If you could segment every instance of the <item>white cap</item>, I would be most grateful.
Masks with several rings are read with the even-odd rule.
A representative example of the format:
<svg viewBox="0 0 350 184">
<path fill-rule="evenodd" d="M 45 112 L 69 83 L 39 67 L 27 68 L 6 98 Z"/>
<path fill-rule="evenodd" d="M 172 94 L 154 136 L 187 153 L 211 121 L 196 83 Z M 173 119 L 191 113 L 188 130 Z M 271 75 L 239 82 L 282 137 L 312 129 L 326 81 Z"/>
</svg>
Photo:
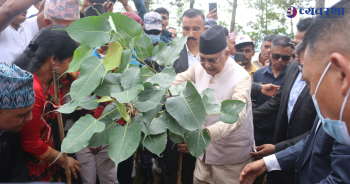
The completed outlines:
<svg viewBox="0 0 350 184">
<path fill-rule="evenodd" d="M 251 37 L 247 35 L 240 35 L 242 36 L 237 36 L 235 41 L 236 43 L 235 47 L 236 45 L 236 48 L 239 44 L 246 43 L 251 43 L 255 44 L 254 43 Z"/>
</svg>

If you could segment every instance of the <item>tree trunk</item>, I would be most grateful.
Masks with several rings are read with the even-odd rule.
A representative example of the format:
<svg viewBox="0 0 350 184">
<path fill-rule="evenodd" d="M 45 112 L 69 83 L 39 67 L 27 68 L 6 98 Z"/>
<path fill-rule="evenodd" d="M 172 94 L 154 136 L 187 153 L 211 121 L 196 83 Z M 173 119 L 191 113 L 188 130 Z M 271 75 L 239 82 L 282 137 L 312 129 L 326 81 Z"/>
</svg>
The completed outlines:
<svg viewBox="0 0 350 184">
<path fill-rule="evenodd" d="M 236 14 L 237 4 L 237 0 L 234 0 L 233 4 L 232 19 L 231 21 L 230 32 L 233 32 L 235 29 L 235 20 Z"/>
<path fill-rule="evenodd" d="M 324 8 L 325 6 L 325 0 L 316 0 L 316 8 Z"/>
<path fill-rule="evenodd" d="M 190 0 L 190 8 L 193 8 L 195 1 L 196 0 Z"/>
<path fill-rule="evenodd" d="M 149 11 L 150 0 L 144 0 L 144 3 L 147 10 L 148 13 Z"/>
</svg>

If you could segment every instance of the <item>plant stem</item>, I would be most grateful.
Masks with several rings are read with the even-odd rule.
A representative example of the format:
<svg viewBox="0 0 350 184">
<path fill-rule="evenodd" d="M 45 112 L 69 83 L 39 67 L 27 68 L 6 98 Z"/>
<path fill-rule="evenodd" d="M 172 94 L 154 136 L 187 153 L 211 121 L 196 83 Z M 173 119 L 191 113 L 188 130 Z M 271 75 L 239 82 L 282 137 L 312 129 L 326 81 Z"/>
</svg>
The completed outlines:
<svg viewBox="0 0 350 184">
<path fill-rule="evenodd" d="M 177 184 L 181 184 L 181 179 L 182 165 L 183 153 L 181 152 L 179 152 L 179 156 L 178 169 L 177 180 Z"/>
</svg>

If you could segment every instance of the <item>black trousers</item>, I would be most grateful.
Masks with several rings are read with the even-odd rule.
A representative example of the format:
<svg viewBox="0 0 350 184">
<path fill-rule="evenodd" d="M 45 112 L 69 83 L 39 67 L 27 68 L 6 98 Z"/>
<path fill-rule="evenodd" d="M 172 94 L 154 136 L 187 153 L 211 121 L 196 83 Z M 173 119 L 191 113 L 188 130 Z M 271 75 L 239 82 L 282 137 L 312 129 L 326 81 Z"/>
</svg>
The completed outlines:
<svg viewBox="0 0 350 184">
<path fill-rule="evenodd" d="M 174 143 L 168 137 L 167 144 L 165 149 L 163 153 L 163 157 L 159 158 L 159 162 L 162 172 L 162 179 L 160 183 L 161 184 L 176 184 L 177 182 L 178 163 L 179 157 L 179 153 L 177 145 L 174 145 Z M 193 184 L 193 179 L 194 175 L 193 175 L 195 168 L 196 158 L 194 157 L 190 154 L 183 154 L 182 167 L 182 172 L 181 176 L 182 184 Z"/>
<path fill-rule="evenodd" d="M 133 167 L 133 162 L 134 160 L 133 155 L 126 160 L 119 163 L 117 173 L 117 178 L 119 183 L 122 184 L 133 184 L 133 181 L 131 175 L 132 175 Z"/>
</svg>

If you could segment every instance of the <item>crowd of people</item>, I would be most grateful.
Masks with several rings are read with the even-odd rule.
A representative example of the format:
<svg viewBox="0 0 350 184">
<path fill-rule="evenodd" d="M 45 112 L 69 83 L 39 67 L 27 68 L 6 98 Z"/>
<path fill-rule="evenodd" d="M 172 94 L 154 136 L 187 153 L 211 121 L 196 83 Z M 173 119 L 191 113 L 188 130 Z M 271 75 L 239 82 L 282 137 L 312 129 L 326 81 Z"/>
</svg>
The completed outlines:
<svg viewBox="0 0 350 184">
<path fill-rule="evenodd" d="M 54 111 L 55 98 L 59 98 L 60 104 L 65 104 L 71 101 L 69 94 L 71 83 L 79 77 L 79 72 L 66 73 L 75 51 L 80 46 L 63 29 L 80 18 L 102 14 L 113 11 L 114 3 L 110 1 L 100 4 L 84 0 L 80 9 L 78 0 L 0 0 L 0 109 L 0 182 L 68 182 L 64 171 L 69 168 L 72 174 L 72 183 L 104 184 L 109 183 L 132 184 L 135 173 L 135 162 L 139 162 L 144 179 L 143 184 L 154 183 L 153 170 L 161 175 L 161 184 L 177 184 L 179 153 L 183 152 L 181 179 L 182 184 L 235 184 L 256 183 L 281 184 L 350 183 L 350 135 L 350 114 L 345 113 L 350 109 L 348 102 L 350 91 L 350 45 L 346 38 L 350 36 L 347 28 L 350 28 L 350 0 L 342 0 L 331 8 L 345 8 L 345 14 L 339 18 L 316 17 L 300 19 L 294 37 L 272 34 L 266 35 L 260 44 L 255 43 L 249 35 L 241 35 L 235 31 L 230 33 L 227 28 L 217 25 L 218 15 L 214 10 L 205 15 L 200 9 L 187 9 L 182 16 L 182 34 L 187 37 L 187 41 L 173 65 L 177 75 L 173 85 L 178 85 L 187 81 L 195 83 L 199 93 L 208 88 L 214 89 L 217 104 L 229 99 L 242 100 L 245 105 L 236 123 L 227 124 L 220 121 L 220 115 L 208 115 L 202 128 L 206 129 L 211 138 L 211 142 L 203 155 L 198 158 L 191 155 L 185 142 L 175 145 L 168 136 L 167 145 L 160 158 L 146 149 L 137 149 L 138 157 L 132 156 L 119 164 L 117 170 L 115 163 L 108 157 L 108 144 L 97 148 L 86 147 L 74 154 L 68 154 L 68 165 L 64 164 L 64 156 L 60 155 L 61 147 L 57 115 Z M 169 43 L 178 37 L 176 28 L 169 26 L 169 11 L 163 7 L 148 13 L 143 0 L 132 0 L 137 10 L 133 10 L 126 0 L 118 0 L 126 10 L 122 14 L 131 18 L 143 27 L 144 34 L 152 40 L 152 44 L 156 46 L 161 42 Z M 98 119 L 101 115 L 107 103 L 100 103 L 96 109 L 90 110 L 81 108 L 71 114 L 62 115 L 66 133 L 80 117 L 89 114 Z M 53 84 L 53 69 L 57 67 L 60 78 L 59 95 L 55 94 Z M 93 56 L 104 59 L 108 50 L 108 45 L 93 49 Z M 152 57 L 144 61 L 153 67 L 159 73 L 165 67 L 158 65 Z M 27 9 L 33 5 L 40 12 L 27 17 Z M 130 64 L 142 67 L 141 63 L 131 58 Z M 236 53 L 244 55 L 243 60 L 238 61 Z M 125 121 L 121 119 L 117 123 L 124 125 Z M 259 50 L 255 45 L 261 45 Z"/>
</svg>

